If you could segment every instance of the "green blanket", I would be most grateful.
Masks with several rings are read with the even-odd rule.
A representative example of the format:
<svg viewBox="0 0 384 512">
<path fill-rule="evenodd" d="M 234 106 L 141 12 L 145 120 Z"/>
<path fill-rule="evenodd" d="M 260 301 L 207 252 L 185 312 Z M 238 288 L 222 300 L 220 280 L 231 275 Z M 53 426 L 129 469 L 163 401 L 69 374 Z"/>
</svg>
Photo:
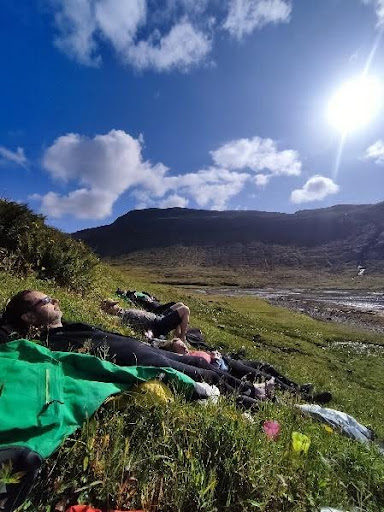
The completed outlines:
<svg viewBox="0 0 384 512">
<path fill-rule="evenodd" d="M 192 393 L 195 383 L 187 376 L 170 368 L 140 367 L 121 367 L 89 355 L 64 352 L 53 352 L 46 348 L 26 340 L 16 340 L 0 346 L 0 447 L 11 446 L 25 446 L 38 453 L 44 458 L 48 457 L 61 443 L 69 435 L 84 423 L 86 419 L 94 413 L 109 396 L 128 390 L 135 384 L 155 378 L 161 373 L 165 375 L 164 383 L 172 381 L 186 394 Z"/>
</svg>

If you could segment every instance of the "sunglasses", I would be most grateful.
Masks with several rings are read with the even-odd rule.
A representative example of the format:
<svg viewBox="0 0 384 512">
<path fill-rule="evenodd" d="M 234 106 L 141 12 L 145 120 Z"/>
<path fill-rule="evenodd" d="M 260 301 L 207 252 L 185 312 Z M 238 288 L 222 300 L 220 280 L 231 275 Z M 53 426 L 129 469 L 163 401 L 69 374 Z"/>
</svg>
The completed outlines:
<svg viewBox="0 0 384 512">
<path fill-rule="evenodd" d="M 52 297 L 48 296 L 46 296 L 36 302 L 34 305 L 30 307 L 29 311 L 30 311 L 34 310 L 37 306 L 42 305 L 51 304 L 55 301 L 54 300 Z"/>
</svg>

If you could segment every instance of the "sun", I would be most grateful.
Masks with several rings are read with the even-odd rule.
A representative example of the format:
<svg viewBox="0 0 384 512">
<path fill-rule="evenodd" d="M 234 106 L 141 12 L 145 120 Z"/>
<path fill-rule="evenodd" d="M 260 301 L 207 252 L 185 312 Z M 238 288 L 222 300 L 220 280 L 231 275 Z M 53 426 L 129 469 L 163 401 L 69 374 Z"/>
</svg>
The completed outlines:
<svg viewBox="0 0 384 512">
<path fill-rule="evenodd" d="M 372 76 L 361 76 L 347 82 L 342 85 L 336 92 L 331 99 L 328 106 L 328 119 L 335 128 L 344 134 L 361 129 L 369 124 L 378 113 L 382 105 L 383 93 L 383 89 L 382 85 L 378 79 Z"/>
</svg>

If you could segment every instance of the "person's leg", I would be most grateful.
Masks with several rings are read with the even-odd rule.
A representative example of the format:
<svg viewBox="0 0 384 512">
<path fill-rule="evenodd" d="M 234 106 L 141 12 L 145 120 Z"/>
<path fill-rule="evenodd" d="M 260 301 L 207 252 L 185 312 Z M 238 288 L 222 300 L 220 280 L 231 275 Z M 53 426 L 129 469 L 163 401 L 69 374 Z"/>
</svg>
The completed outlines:
<svg viewBox="0 0 384 512">
<path fill-rule="evenodd" d="M 184 305 L 180 305 L 182 306 L 175 308 L 171 307 L 169 313 L 159 318 L 154 321 L 152 330 L 155 337 L 161 335 L 165 335 L 169 332 L 173 330 L 175 331 L 175 336 L 179 338 L 185 342 L 187 328 L 188 328 L 189 317 L 190 311 L 188 307 Z"/>
<path fill-rule="evenodd" d="M 186 334 L 189 322 L 190 312 L 189 308 L 187 306 L 183 305 L 174 310 L 177 311 L 181 319 L 181 322 L 177 328 L 179 331 L 177 335 L 181 340 L 185 342 L 186 340 Z M 175 333 L 176 335 L 176 330 Z"/>
<path fill-rule="evenodd" d="M 158 337 L 161 335 L 166 335 L 170 332 L 177 329 L 180 325 L 182 321 L 180 314 L 177 310 L 170 310 L 166 315 L 158 316 L 152 323 L 151 329 L 153 332 L 154 337 Z"/>
<path fill-rule="evenodd" d="M 166 314 L 173 308 L 171 307 L 175 305 L 175 302 L 169 302 L 167 303 L 162 305 L 160 304 L 155 306 L 152 310 L 155 314 L 159 315 L 163 314 Z"/>
<path fill-rule="evenodd" d="M 285 389 L 293 389 L 299 391 L 301 390 L 301 385 L 290 379 L 278 371 L 277 371 L 275 367 L 267 363 L 256 361 L 244 361 L 244 365 L 250 366 L 254 368 L 262 374 L 262 375 L 270 377 L 275 377 L 276 381 L 276 384 Z"/>
<path fill-rule="evenodd" d="M 108 353 L 108 359 L 121 366 L 135 366 L 140 365 L 144 366 L 165 367 L 169 367 L 182 372 L 198 382 L 206 382 L 210 384 L 214 384 L 225 394 L 249 392 L 251 395 L 250 387 L 245 388 L 242 383 L 229 376 L 222 377 L 223 372 L 217 371 L 203 359 L 191 356 L 181 356 L 173 353 L 163 351 L 145 344 L 135 339 L 125 336 L 113 335 L 93 344 L 92 349 L 92 353 L 97 356 L 100 356 L 99 352 L 107 347 Z M 236 385 L 232 387 L 231 383 Z M 183 361 L 184 357 L 188 358 Z"/>
<path fill-rule="evenodd" d="M 176 303 L 172 303 L 171 307 L 170 305 L 169 308 L 169 309 L 176 310 L 181 307 L 186 307 L 182 302 L 178 302 Z"/>
<path fill-rule="evenodd" d="M 257 361 L 238 361 L 224 356 L 224 360 L 230 369 L 231 374 L 239 379 L 248 376 L 252 379 L 256 380 L 262 377 L 269 379 L 275 376 L 275 386 L 283 390 L 289 390 L 299 392 L 301 391 L 301 386 L 280 373 L 271 365 Z"/>
<path fill-rule="evenodd" d="M 253 387 L 241 381 L 232 375 L 226 372 L 224 372 L 213 366 L 206 362 L 207 361 L 200 357 L 194 356 L 176 354 L 171 352 L 167 352 L 167 358 L 176 361 L 205 370 L 210 372 L 214 372 L 223 383 L 227 386 L 229 386 L 229 391 L 232 392 L 236 390 L 241 393 L 246 394 L 251 397 L 255 397 L 255 391 Z"/>
</svg>

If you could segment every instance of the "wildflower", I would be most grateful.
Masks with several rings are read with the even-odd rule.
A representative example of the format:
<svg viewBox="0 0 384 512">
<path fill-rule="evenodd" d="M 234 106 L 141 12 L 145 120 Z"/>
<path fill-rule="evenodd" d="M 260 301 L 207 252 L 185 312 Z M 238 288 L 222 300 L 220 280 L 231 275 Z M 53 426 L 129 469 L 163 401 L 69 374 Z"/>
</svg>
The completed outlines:
<svg viewBox="0 0 384 512">
<path fill-rule="evenodd" d="M 293 451 L 299 454 L 307 454 L 309 448 L 311 443 L 311 441 L 309 437 L 305 435 L 298 432 L 292 432 L 292 447 Z"/>
<path fill-rule="evenodd" d="M 263 429 L 268 439 L 272 441 L 276 441 L 278 438 L 280 434 L 280 429 L 281 431 L 280 424 L 276 421 L 265 421 L 263 424 Z"/>
</svg>

